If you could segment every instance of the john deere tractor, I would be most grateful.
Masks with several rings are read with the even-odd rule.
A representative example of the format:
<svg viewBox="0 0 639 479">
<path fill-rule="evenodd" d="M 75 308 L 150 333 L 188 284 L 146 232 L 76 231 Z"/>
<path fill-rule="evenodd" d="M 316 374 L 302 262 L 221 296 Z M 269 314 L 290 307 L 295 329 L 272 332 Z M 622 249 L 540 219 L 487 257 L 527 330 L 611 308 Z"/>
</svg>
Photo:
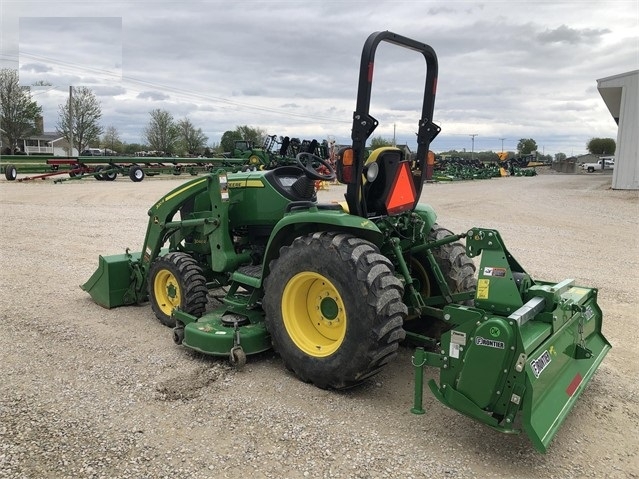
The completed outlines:
<svg viewBox="0 0 639 479">
<path fill-rule="evenodd" d="M 297 376 L 322 388 L 349 388 L 378 373 L 396 354 L 402 342 L 416 347 L 412 363 L 416 374 L 414 413 L 421 413 L 422 368 L 426 364 L 440 369 L 439 381 L 429 381 L 430 390 L 444 404 L 504 433 L 524 429 L 537 449 L 544 451 L 611 346 L 601 333 L 602 316 L 595 288 L 576 286 L 572 280 L 553 283 L 533 279 L 511 255 L 497 231 L 475 226 L 455 235 L 437 224 L 434 209 L 419 202 L 426 173 L 426 160 L 430 143 L 441 130 L 432 122 L 438 65 L 434 50 L 429 46 L 390 32 L 376 32 L 367 39 L 362 52 L 357 103 L 352 126 L 352 145 L 339 151 L 335 171 L 327 161 L 308 152 L 297 155 L 296 163 L 269 170 L 228 174 L 223 170 L 189 181 L 162 197 L 150 209 L 147 233 L 139 252 L 100 257 L 98 269 L 83 287 L 99 305 L 109 308 L 148 301 L 159 321 L 172 328 L 175 343 L 213 356 L 226 356 L 239 368 L 248 356 L 274 347 L 284 362 Z M 423 54 L 426 65 L 423 105 L 417 128 L 417 158 L 408 159 L 398 148 L 380 148 L 366 156 L 365 144 L 379 123 L 369 113 L 375 51 L 382 41 Z M 343 205 L 318 203 L 314 182 L 336 178 L 347 187 Z M 222 296 L 218 306 L 209 307 L 212 291 Z"/>
</svg>

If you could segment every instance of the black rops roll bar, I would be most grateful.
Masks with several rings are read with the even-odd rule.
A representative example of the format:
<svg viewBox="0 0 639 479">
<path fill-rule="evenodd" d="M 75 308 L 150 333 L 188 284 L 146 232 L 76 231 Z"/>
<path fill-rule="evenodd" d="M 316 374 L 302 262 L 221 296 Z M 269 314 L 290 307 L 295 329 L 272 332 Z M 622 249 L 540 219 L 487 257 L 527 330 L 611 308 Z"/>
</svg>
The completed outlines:
<svg viewBox="0 0 639 479">
<path fill-rule="evenodd" d="M 356 109 L 353 115 L 352 138 L 353 158 L 356 166 L 355 183 L 347 185 L 346 198 L 350 213 L 362 216 L 366 216 L 364 197 L 359 193 L 362 186 L 362 174 L 364 163 L 366 142 L 378 125 L 378 121 L 369 114 L 373 75 L 374 59 L 377 46 L 383 41 L 423 53 L 427 68 L 421 118 L 418 123 L 416 163 L 416 168 L 420 170 L 420 176 L 412 175 L 415 185 L 416 197 L 413 209 L 419 200 L 426 175 L 426 159 L 430 143 L 440 131 L 439 127 L 432 122 L 436 92 L 438 69 L 438 63 L 436 53 L 430 46 L 388 31 L 372 33 L 366 41 L 363 48 L 361 60 Z"/>
</svg>

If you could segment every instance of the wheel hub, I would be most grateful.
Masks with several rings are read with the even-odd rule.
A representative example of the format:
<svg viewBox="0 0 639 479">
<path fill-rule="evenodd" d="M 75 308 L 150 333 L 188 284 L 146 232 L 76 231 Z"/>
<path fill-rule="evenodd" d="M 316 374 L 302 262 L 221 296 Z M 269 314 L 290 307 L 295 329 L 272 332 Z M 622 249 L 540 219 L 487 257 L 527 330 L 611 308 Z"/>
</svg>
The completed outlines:
<svg viewBox="0 0 639 479">
<path fill-rule="evenodd" d="M 337 288 L 325 277 L 319 273 L 309 272 L 302 272 L 291 278 L 285 288 L 282 303 L 282 312 L 286 329 L 291 339 L 298 348 L 315 357 L 325 357 L 338 350 L 344 338 L 346 331 L 346 318 L 345 307 Z"/>
</svg>

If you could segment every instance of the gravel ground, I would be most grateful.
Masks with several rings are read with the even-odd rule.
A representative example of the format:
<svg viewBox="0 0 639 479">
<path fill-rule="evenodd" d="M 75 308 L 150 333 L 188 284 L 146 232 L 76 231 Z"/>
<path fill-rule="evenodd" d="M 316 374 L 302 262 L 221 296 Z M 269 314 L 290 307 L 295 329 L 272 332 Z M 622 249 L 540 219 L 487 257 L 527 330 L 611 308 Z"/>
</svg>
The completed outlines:
<svg viewBox="0 0 639 479">
<path fill-rule="evenodd" d="M 250 358 L 245 370 L 237 373 L 223 360 L 201 356 L 173 344 L 170 330 L 157 323 L 148 305 L 107 310 L 95 305 L 79 287 L 96 269 L 98 254 L 117 254 L 127 247 L 138 250 L 144 237 L 148 207 L 163 194 L 189 178 L 149 178 L 137 184 L 121 178 L 112 183 L 89 180 L 54 184 L 50 181 L 0 183 L 1 222 L 0 235 L 0 317 L 5 327 L 0 339 L 0 478 L 361 478 L 500 477 L 579 478 L 584 477 L 639 478 L 639 366 L 636 356 L 639 291 L 639 193 L 610 190 L 610 175 L 547 175 L 530 178 L 510 178 L 425 185 L 423 199 L 435 207 L 441 224 L 458 233 L 476 225 L 498 229 L 511 252 L 534 278 L 557 281 L 570 277 L 582 285 L 600 287 L 599 301 L 604 313 L 604 331 L 613 348 L 559 432 L 546 456 L 535 452 L 525 435 L 503 435 L 449 410 L 425 392 L 426 416 L 412 415 L 411 350 L 402 347 L 399 357 L 374 379 L 349 392 L 324 391 L 298 381 L 284 369 L 280 360 L 272 351 Z M 319 194 L 322 200 L 341 199 L 344 187 L 332 186 Z M 426 371 L 427 379 L 437 375 L 434 369 Z"/>
</svg>

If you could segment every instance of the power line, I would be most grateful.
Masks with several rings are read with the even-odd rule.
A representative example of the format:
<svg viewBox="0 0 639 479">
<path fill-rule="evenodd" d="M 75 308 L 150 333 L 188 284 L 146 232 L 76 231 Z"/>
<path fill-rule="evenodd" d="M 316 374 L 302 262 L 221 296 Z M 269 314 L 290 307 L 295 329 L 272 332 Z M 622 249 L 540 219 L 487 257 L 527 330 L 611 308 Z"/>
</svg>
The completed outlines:
<svg viewBox="0 0 639 479">
<path fill-rule="evenodd" d="M 263 112 L 304 119 L 309 122 L 322 123 L 350 123 L 350 120 L 346 120 L 316 115 L 310 115 L 303 113 L 297 113 L 278 109 L 261 105 L 239 102 L 220 97 L 200 93 L 192 91 L 123 75 L 119 75 L 106 69 L 88 67 L 27 52 L 20 53 L 26 57 L 59 65 L 67 69 L 70 74 L 76 71 L 86 71 L 115 78 L 142 86 L 150 87 L 183 96 L 188 99 L 196 99 L 219 103 L 241 109 L 259 110 Z M 139 93 L 143 91 L 127 85 L 128 88 Z"/>
</svg>

